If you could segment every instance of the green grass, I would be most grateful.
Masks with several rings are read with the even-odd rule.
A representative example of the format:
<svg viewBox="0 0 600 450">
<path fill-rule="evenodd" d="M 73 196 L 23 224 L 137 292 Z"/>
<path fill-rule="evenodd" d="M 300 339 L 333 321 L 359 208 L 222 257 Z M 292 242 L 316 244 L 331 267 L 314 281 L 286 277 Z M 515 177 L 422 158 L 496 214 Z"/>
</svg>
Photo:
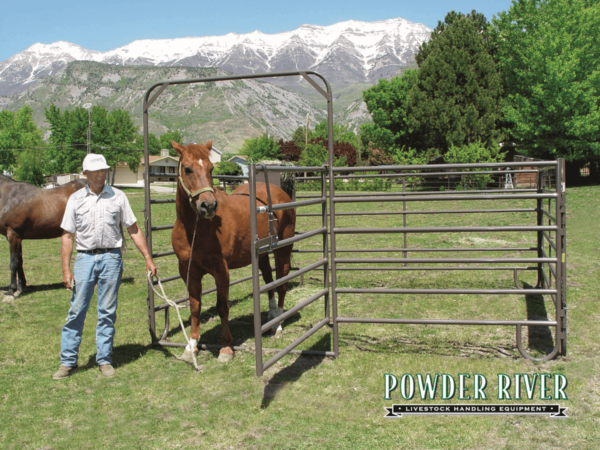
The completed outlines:
<svg viewBox="0 0 600 450">
<path fill-rule="evenodd" d="M 200 352 L 201 374 L 176 359 L 182 350 L 149 346 L 144 262 L 130 240 L 125 258 L 124 281 L 120 291 L 117 327 L 113 360 L 118 376 L 103 380 L 95 364 L 95 309 L 90 307 L 80 351 L 80 370 L 65 381 L 51 381 L 51 375 L 59 367 L 60 331 L 68 310 L 70 294 L 61 287 L 60 240 L 24 241 L 25 272 L 31 289 L 12 303 L 0 303 L 0 441 L 3 448 L 69 449 L 74 448 L 250 448 L 323 449 L 386 448 L 461 449 L 498 448 L 598 448 L 600 412 L 599 299 L 600 291 L 599 186 L 567 189 L 568 287 L 568 357 L 537 364 L 517 355 L 512 327 L 409 326 L 340 324 L 340 359 L 287 356 L 259 378 L 254 375 L 255 361 L 251 351 L 240 351 L 229 365 L 217 363 L 215 352 Z M 383 407 L 396 403 L 427 403 L 419 400 L 404 401 L 396 391 L 389 401 L 383 400 L 383 374 L 468 373 L 483 373 L 489 382 L 487 403 L 500 403 L 493 396 L 497 373 L 558 373 L 568 376 L 568 399 L 558 402 L 568 408 L 569 419 L 555 421 L 547 417 L 503 416 L 407 416 L 399 420 L 385 420 Z M 339 295 L 339 315 L 360 317 L 469 318 L 524 318 L 532 315 L 554 317 L 552 300 L 517 296 L 373 296 Z M 415 287 L 511 288 L 512 272 L 348 272 L 339 272 L 339 287 Z M 528 246 L 535 243 L 535 235 L 491 234 L 431 235 L 408 235 L 408 247 L 483 247 Z M 230 288 L 231 328 L 235 344 L 253 346 L 251 283 L 247 282 Z M 485 215 L 408 216 L 408 226 L 497 225 L 533 224 L 533 215 Z M 322 302 L 317 302 L 286 321 L 281 340 L 263 337 L 263 347 L 282 348 L 323 317 Z M 338 248 L 400 248 L 402 235 L 338 236 Z M 215 307 L 215 294 L 203 297 L 201 342 L 220 344 L 220 324 Z M 287 309 L 321 289 L 323 272 L 307 274 L 302 285 L 292 281 L 286 302 Z M 375 217 L 351 216 L 338 219 L 337 227 L 401 226 L 401 216 Z M 553 330 L 543 329 L 531 337 L 529 352 L 538 356 L 547 351 Z M 300 346 L 304 349 L 330 349 L 331 331 L 325 328 Z M 154 225 L 173 223 L 174 205 L 158 205 L 153 208 Z M 336 211 L 393 210 L 398 205 L 340 204 Z M 176 274 L 176 258 L 169 257 L 156 260 L 161 276 Z M 126 193 L 142 224 L 143 192 L 131 190 Z M 154 234 L 154 251 L 170 250 L 170 231 Z M 293 266 L 304 266 L 317 259 L 317 254 L 294 254 Z M 171 298 L 186 294 L 181 280 L 166 285 Z M 298 230 L 316 227 L 320 219 L 298 218 Z M 185 341 L 172 316 L 170 341 Z M 0 273 L 3 286 L 8 285 L 8 247 Z M 484 203 L 458 202 L 443 207 L 470 208 L 483 207 Z M 441 206 L 426 202 L 408 204 L 408 209 L 428 209 Z M 303 242 L 302 248 L 320 249 L 319 237 Z M 520 283 L 535 284 L 534 273 L 523 272 Z M 248 268 L 232 272 L 232 279 L 250 273 Z M 208 275 L 203 282 L 205 290 L 215 284 Z M 545 403 L 539 401 L 504 401 L 503 403 Z M 262 299 L 264 322 L 268 300 Z M 491 206 L 501 208 L 508 205 L 497 201 Z M 162 328 L 163 315 L 158 315 L 158 328 Z M 382 256 L 365 253 L 345 256 Z M 414 257 L 440 256 L 421 253 Z M 524 328 L 524 344 L 530 338 Z M 319 211 L 308 207 L 301 212 Z"/>
</svg>

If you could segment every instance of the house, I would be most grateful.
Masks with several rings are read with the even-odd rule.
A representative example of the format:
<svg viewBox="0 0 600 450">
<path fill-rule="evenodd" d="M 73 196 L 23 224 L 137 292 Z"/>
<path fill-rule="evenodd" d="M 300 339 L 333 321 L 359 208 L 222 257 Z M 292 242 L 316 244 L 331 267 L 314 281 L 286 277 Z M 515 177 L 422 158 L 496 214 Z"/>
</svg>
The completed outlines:
<svg viewBox="0 0 600 450">
<path fill-rule="evenodd" d="M 238 155 L 236 155 L 229 159 L 228 158 L 228 162 L 233 162 L 237 164 L 241 167 L 243 174 L 243 176 L 248 176 L 248 161 L 246 156 Z"/>
<path fill-rule="evenodd" d="M 177 169 L 179 162 L 179 157 L 169 156 L 169 149 L 161 149 L 161 156 L 155 155 L 149 155 L 150 171 L 150 182 L 164 181 L 163 182 L 176 181 L 177 173 Z M 132 172 L 126 164 L 119 165 L 116 170 L 114 185 L 125 187 L 144 187 L 144 173 L 145 169 L 144 158 L 142 156 L 137 173 Z M 209 157 L 210 161 L 214 163 L 221 161 L 222 152 L 214 147 L 212 147 Z M 161 174 L 159 175 L 151 175 L 153 174 Z"/>
</svg>

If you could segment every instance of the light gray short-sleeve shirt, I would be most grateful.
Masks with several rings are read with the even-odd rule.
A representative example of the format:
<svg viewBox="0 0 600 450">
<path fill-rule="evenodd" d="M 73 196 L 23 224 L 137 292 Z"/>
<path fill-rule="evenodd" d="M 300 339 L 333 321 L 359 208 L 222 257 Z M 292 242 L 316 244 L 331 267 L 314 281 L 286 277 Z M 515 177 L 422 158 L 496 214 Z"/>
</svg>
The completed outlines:
<svg viewBox="0 0 600 450">
<path fill-rule="evenodd" d="M 127 228 L 137 222 L 126 196 L 123 192 L 106 184 L 100 195 L 94 194 L 87 186 L 73 193 L 68 201 L 61 225 L 64 230 L 71 233 L 76 233 L 76 250 L 90 250 L 102 248 L 121 248 L 123 240 L 120 224 Z"/>
</svg>

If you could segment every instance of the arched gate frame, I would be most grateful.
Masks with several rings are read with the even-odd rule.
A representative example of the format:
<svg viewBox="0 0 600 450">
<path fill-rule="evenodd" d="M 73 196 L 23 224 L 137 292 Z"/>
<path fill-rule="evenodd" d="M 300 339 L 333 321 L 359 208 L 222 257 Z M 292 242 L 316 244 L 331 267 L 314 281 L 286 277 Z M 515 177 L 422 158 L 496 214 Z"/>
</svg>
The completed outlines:
<svg viewBox="0 0 600 450">
<path fill-rule="evenodd" d="M 145 94 L 143 106 L 145 165 L 149 169 L 148 136 L 148 109 L 165 89 L 171 85 L 289 76 L 302 76 L 327 100 L 329 162 L 322 167 L 290 167 L 249 165 L 249 177 L 252 244 L 252 276 L 230 283 L 234 284 L 253 279 L 253 289 L 256 371 L 259 376 L 269 367 L 286 354 L 293 353 L 339 356 L 339 323 L 365 323 L 516 326 L 517 349 L 524 357 L 532 359 L 521 346 L 521 330 L 523 326 L 547 326 L 556 328 L 554 350 L 541 359 L 548 360 L 559 354 L 566 355 L 566 249 L 564 160 L 511 163 L 428 165 L 424 166 L 389 166 L 350 168 L 333 168 L 333 151 L 332 92 L 328 81 L 316 72 L 292 72 L 168 81 L 155 84 Z M 555 320 L 550 320 L 402 319 L 344 317 L 338 315 L 337 298 L 339 294 L 441 294 L 550 295 L 555 306 Z M 514 270 L 515 289 L 346 289 L 337 287 L 337 272 L 345 270 Z M 424 249 L 407 247 L 406 233 L 455 233 L 496 231 L 521 233 L 526 232 L 537 233 L 537 246 L 529 248 L 448 248 Z M 536 176 L 535 189 L 511 189 L 434 192 L 404 192 L 406 177 L 444 176 L 448 178 L 477 174 L 490 175 L 494 170 L 511 177 L 526 173 Z M 256 207 L 256 177 L 262 173 L 267 181 L 269 172 L 318 172 L 321 183 L 321 195 L 297 196 L 311 199 L 284 204 Z M 260 286 L 258 255 L 317 235 L 322 235 L 322 250 L 306 250 L 323 254 L 320 260 L 266 286 Z M 321 291 L 287 311 L 280 317 L 262 325 L 260 313 L 260 295 L 308 271 L 323 268 L 324 284 Z M 320 298 L 325 300 L 325 317 L 310 330 L 263 364 L 261 334 Z M 536 212 L 535 224 L 523 226 L 485 227 L 406 227 L 406 219 L 409 214 L 492 214 L 506 212 Z M 256 215 L 266 213 L 272 221 L 274 210 L 314 205 L 322 205 L 321 213 L 301 214 L 297 216 L 321 216 L 321 227 L 301 234 L 285 241 L 278 241 L 274 234 L 260 240 L 256 233 Z M 336 203 L 395 202 L 403 206 L 403 210 L 391 213 L 403 215 L 402 227 L 384 228 L 336 228 Z M 537 203 L 535 208 L 422 211 L 407 211 L 406 203 L 426 201 L 446 203 L 466 200 L 532 200 Z M 334 180 L 343 178 L 383 177 L 402 178 L 403 189 L 402 193 L 352 194 L 336 194 Z M 399 249 L 337 249 L 336 242 L 337 234 L 404 233 L 404 247 Z M 155 306 L 153 289 L 148 285 L 149 328 L 153 343 L 164 346 L 185 346 L 185 343 L 167 342 L 169 305 Z M 431 258 L 407 258 L 409 252 L 457 252 L 487 251 L 536 252 L 536 257 L 520 258 L 459 258 L 453 257 Z M 299 351 L 294 348 L 327 324 L 332 324 L 333 351 Z M 151 200 L 149 174 L 147 169 L 145 173 L 145 230 L 148 247 L 152 253 L 152 231 L 171 229 L 172 225 L 152 226 L 151 209 L 152 204 L 174 203 L 174 200 Z M 342 258 L 337 255 L 344 252 L 401 252 L 405 258 Z M 517 271 L 534 269 L 538 275 L 537 287 L 523 290 L 517 286 Z M 161 337 L 156 332 L 156 312 L 165 309 L 165 327 Z M 366 264 L 403 264 L 384 269 Z M 310 76 L 319 77 L 326 87 L 324 91 Z M 171 255 L 173 251 L 152 254 L 154 258 Z M 379 173 L 372 175 L 347 175 L 367 171 Z M 178 275 L 164 278 L 163 282 L 179 279 Z M 391 212 L 369 212 L 362 215 L 388 214 Z M 489 266 L 465 267 L 474 264 L 493 264 Z M 344 264 L 361 264 L 361 267 L 345 267 Z M 204 349 L 221 347 L 199 344 Z M 456 264 L 441 268 L 435 264 Z M 433 264 L 435 267 L 424 267 L 419 264 Z M 186 297 L 175 301 L 179 303 L 187 301 Z M 518 264 L 534 264 L 527 268 Z M 203 295 L 214 291 L 209 289 Z"/>
<path fill-rule="evenodd" d="M 253 279 L 253 287 L 256 369 L 258 375 L 288 353 L 334 356 L 332 351 L 307 351 L 295 350 L 296 346 L 330 323 L 329 290 L 329 267 L 328 252 L 326 175 L 331 176 L 326 166 L 318 167 L 275 167 L 267 168 L 250 164 L 249 171 L 249 195 L 251 219 L 250 227 L 253 238 L 251 243 L 252 261 L 252 275 L 229 283 L 232 285 Z M 149 87 L 143 99 L 143 125 L 145 170 L 144 174 L 145 188 L 145 238 L 153 258 L 173 255 L 175 251 L 153 252 L 152 232 L 172 229 L 174 225 L 164 225 L 152 226 L 152 205 L 174 203 L 175 199 L 151 199 L 150 176 L 174 176 L 174 174 L 150 173 L 148 132 L 149 124 L 149 108 L 169 86 L 250 79 L 297 76 L 302 77 L 318 91 L 327 100 L 328 126 L 329 135 L 328 146 L 330 167 L 333 160 L 333 115 L 331 86 L 325 78 L 316 72 L 304 71 L 274 73 L 164 81 Z M 258 260 L 259 255 L 317 235 L 322 235 L 322 258 L 309 266 L 298 269 L 287 276 L 262 287 L 260 286 Z M 264 325 L 261 324 L 260 295 L 310 271 L 318 269 L 324 270 L 323 289 L 319 292 Z M 278 351 L 268 362 L 262 364 L 262 351 L 270 349 L 262 349 L 261 337 L 263 333 L 318 299 L 324 299 L 325 317 L 305 334 L 283 349 Z M 297 208 L 317 204 L 322 205 L 322 222 L 320 227 L 293 237 L 284 241 L 278 241 L 276 234 L 272 234 L 269 225 L 269 236 L 263 239 L 258 239 L 257 228 L 257 215 L 267 213 L 271 226 L 273 219 L 273 211 L 277 210 Z M 322 189 L 318 199 L 289 203 L 282 205 L 272 205 L 268 186 L 268 172 L 308 172 L 320 174 Z M 169 304 L 155 305 L 153 286 L 148 283 L 148 323 L 153 344 L 172 347 L 185 347 L 185 343 L 170 342 L 166 340 L 169 330 Z M 262 173 L 267 184 L 268 202 L 267 207 L 256 207 L 256 173 Z M 165 327 L 159 337 L 156 328 L 156 313 L 165 310 Z M 167 282 L 182 278 L 178 275 L 160 278 L 160 282 Z M 199 343 L 198 347 L 205 349 L 212 348 L 220 348 L 220 346 Z M 244 177 L 215 176 L 216 179 L 244 179 Z M 174 301 L 178 304 L 188 301 L 189 297 L 184 297 Z M 320 79 L 324 85 L 324 90 L 312 77 Z M 205 295 L 216 290 L 214 287 L 201 293 Z"/>
</svg>

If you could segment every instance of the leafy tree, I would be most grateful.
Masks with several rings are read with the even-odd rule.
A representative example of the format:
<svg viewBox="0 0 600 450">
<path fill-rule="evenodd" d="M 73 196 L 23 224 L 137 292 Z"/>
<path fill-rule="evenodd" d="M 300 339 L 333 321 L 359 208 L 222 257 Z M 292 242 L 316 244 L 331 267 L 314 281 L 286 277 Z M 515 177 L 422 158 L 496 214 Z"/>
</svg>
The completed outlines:
<svg viewBox="0 0 600 450">
<path fill-rule="evenodd" d="M 357 147 L 358 143 L 358 139 L 356 135 L 346 126 L 340 125 L 333 123 L 333 138 L 334 142 L 342 142 L 350 144 L 354 147 Z M 326 119 L 321 122 L 315 125 L 315 129 L 309 134 L 309 141 L 312 139 L 322 138 L 326 140 L 328 139 L 328 123 Z"/>
<path fill-rule="evenodd" d="M 298 164 L 301 166 L 317 167 L 327 163 L 328 162 L 329 154 L 328 149 L 323 145 L 316 143 L 309 143 L 301 153 Z M 334 157 L 334 167 L 342 167 L 347 166 L 347 159 L 345 155 L 340 157 Z"/>
<path fill-rule="evenodd" d="M 500 118 L 501 85 L 497 65 L 492 55 L 494 50 L 493 41 L 488 30 L 489 24 L 483 15 L 474 11 L 467 15 L 450 11 L 434 30 L 429 41 L 422 44 L 416 57 L 419 68 L 416 81 L 410 88 L 406 116 L 410 133 L 414 138 L 410 140 L 411 146 L 422 151 L 431 148 L 445 150 L 454 145 L 459 146 L 478 141 L 491 145 L 499 138 L 496 123 Z"/>
<path fill-rule="evenodd" d="M 165 133 L 161 135 L 159 139 L 160 141 L 160 149 L 169 149 L 170 156 L 178 156 L 176 151 L 172 148 L 171 140 L 172 140 L 179 144 L 183 144 L 183 137 L 181 133 L 177 130 L 173 130 Z"/>
<path fill-rule="evenodd" d="M 600 72 L 597 67 L 600 57 L 600 3 L 596 1 L 556 0 L 520 0 L 513 2 L 508 12 L 502 12 L 493 21 L 498 48 L 497 55 L 506 97 L 503 110 L 506 119 L 511 125 L 508 133 L 521 150 L 537 158 L 551 159 L 562 157 L 571 161 L 600 159 Z"/>
<path fill-rule="evenodd" d="M 357 147 L 358 141 L 356 134 L 349 130 L 349 127 L 333 123 L 333 138 L 334 142 L 342 142 L 350 144 L 354 147 Z M 326 119 L 315 125 L 313 130 L 309 129 L 308 138 L 308 142 L 320 138 L 327 140 L 328 138 L 328 123 Z M 299 126 L 294 132 L 292 136 L 292 141 L 301 148 L 304 148 L 306 141 L 306 126 Z"/>
<path fill-rule="evenodd" d="M 387 150 L 398 149 L 405 145 L 410 145 L 412 137 L 408 123 L 407 111 L 409 91 L 417 79 L 417 70 L 407 70 L 400 76 L 394 77 L 389 81 L 385 79 L 380 79 L 377 85 L 363 91 L 363 98 L 368 110 L 372 117 L 373 123 L 361 125 L 361 139 L 365 148 L 369 146 Z"/>
<path fill-rule="evenodd" d="M 448 163 L 452 164 L 467 163 L 485 163 L 500 162 L 504 160 L 506 152 L 501 152 L 501 148 L 497 145 L 491 146 L 487 146 L 479 141 L 462 146 L 452 146 L 444 156 L 444 160 Z M 484 189 L 492 180 L 491 175 L 465 175 L 461 177 L 461 183 L 455 188 L 460 189 L 471 189 L 469 188 Z M 475 169 L 473 170 L 481 171 L 481 169 Z"/>
<path fill-rule="evenodd" d="M 503 161 L 506 154 L 506 152 L 501 152 L 501 148 L 498 146 L 487 147 L 479 141 L 463 146 L 452 146 L 444 156 L 444 160 L 448 163 L 452 164 L 475 163 L 486 163 L 499 162 Z"/>
<path fill-rule="evenodd" d="M 242 168 L 237 164 L 233 162 L 227 161 L 220 161 L 222 162 L 216 163 L 213 171 L 213 175 L 226 175 L 239 176 L 243 175 Z"/>
<path fill-rule="evenodd" d="M 264 134 L 262 136 L 245 140 L 241 150 L 240 154 L 248 156 L 250 162 L 258 162 L 264 160 L 272 160 L 281 158 L 280 147 L 275 139 Z"/>
<path fill-rule="evenodd" d="M 152 155 L 156 156 L 160 155 L 160 150 L 162 149 L 161 144 L 158 138 L 152 133 L 148 133 L 149 154 Z M 137 139 L 136 137 L 136 142 L 139 142 L 143 144 L 143 137 L 141 134 Z"/>
<path fill-rule="evenodd" d="M 127 164 L 132 171 L 137 171 L 142 154 L 139 150 L 139 135 L 129 112 L 119 109 L 114 110 L 109 113 L 104 107 L 94 106 L 91 110 L 91 135 L 92 151 L 103 154 L 111 168 L 113 184 L 117 165 Z M 50 148 L 48 157 L 52 162 L 50 169 L 51 173 L 65 173 L 80 172 L 81 164 L 87 152 L 88 111 L 80 107 L 62 112 L 55 105 L 51 105 L 46 111 L 46 118 L 50 125 L 52 132 L 50 139 L 54 147 Z"/>
<path fill-rule="evenodd" d="M 112 177 L 111 184 L 114 184 L 117 166 L 126 164 L 132 172 L 137 172 L 143 154 L 137 149 L 135 144 L 137 133 L 137 128 L 134 124 L 129 112 L 121 109 L 117 109 L 110 112 L 107 117 L 106 130 L 108 133 L 108 146 L 104 147 L 102 152 L 106 158 L 107 164 L 111 167 Z"/>
<path fill-rule="evenodd" d="M 42 140 L 42 133 L 33 119 L 33 113 L 31 107 L 25 106 L 16 112 L 6 111 L 0 111 L 0 151 L 1 155 L 0 164 L 0 168 L 7 170 L 12 170 L 16 163 L 16 154 L 14 149 L 37 148 L 45 146 Z"/>
<path fill-rule="evenodd" d="M 44 176 L 44 170 L 46 166 L 46 149 L 29 149 L 19 152 L 16 158 L 16 166 L 14 172 L 15 179 L 33 184 L 37 186 L 41 186 L 45 184 L 46 180 Z"/>
</svg>

